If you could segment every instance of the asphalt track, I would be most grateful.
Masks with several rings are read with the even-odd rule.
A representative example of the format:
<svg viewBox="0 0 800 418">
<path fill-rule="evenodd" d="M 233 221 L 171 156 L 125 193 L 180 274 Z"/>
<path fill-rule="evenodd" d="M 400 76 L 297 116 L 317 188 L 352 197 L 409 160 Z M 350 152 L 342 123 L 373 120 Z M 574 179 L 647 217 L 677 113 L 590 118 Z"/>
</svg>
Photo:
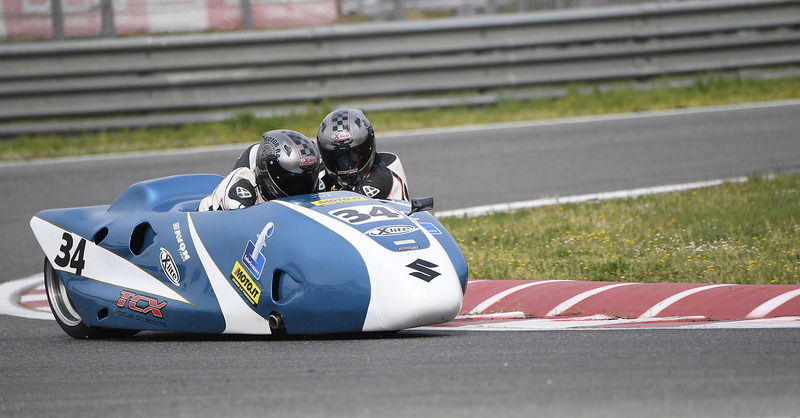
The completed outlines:
<svg viewBox="0 0 800 418">
<path fill-rule="evenodd" d="M 534 416 L 795 416 L 800 414 L 800 329 L 719 330 L 624 330 L 508 332 L 405 331 L 388 337 L 286 339 L 144 334 L 126 341 L 73 341 L 52 322 L 0 315 L 0 416 L 114 416 L 144 413 L 179 416 L 259 415 L 326 416 L 409 416 Z M 553 196 L 579 194 L 800 169 L 800 104 L 778 106 L 548 123 L 490 129 L 447 130 L 413 135 L 385 135 L 378 147 L 401 155 L 415 196 L 434 195 L 440 210 Z M 129 183 L 153 177 L 190 172 L 226 172 L 239 152 L 238 147 L 187 153 L 170 153 L 0 166 L 0 189 L 6 198 L 0 221 L 0 282 L 28 276 L 41 269 L 41 257 L 26 223 L 38 209 L 109 203 Z"/>
</svg>

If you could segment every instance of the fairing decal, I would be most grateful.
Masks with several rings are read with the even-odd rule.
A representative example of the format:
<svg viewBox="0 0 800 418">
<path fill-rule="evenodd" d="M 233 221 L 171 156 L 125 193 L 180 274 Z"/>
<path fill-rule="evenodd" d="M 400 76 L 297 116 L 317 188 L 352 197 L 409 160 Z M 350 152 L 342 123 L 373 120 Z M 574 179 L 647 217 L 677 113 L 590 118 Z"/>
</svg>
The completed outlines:
<svg viewBox="0 0 800 418">
<path fill-rule="evenodd" d="M 225 321 L 225 329 L 222 333 L 237 334 L 272 334 L 267 320 L 251 309 L 239 295 L 210 256 L 199 236 L 189 213 L 186 214 L 191 238 L 199 258 L 215 294 Z"/>
<path fill-rule="evenodd" d="M 79 235 L 66 230 L 38 217 L 34 216 L 29 223 L 45 255 L 55 269 L 99 282 L 192 305 L 191 303 L 163 282 L 149 274 L 129 261 Z"/>
<path fill-rule="evenodd" d="M 316 221 L 351 243 L 361 256 L 365 263 L 370 277 L 370 300 L 362 331 L 380 331 L 395 330 L 449 321 L 459 312 L 462 300 L 462 290 L 454 270 L 444 249 L 426 232 L 427 239 L 433 243 L 428 248 L 397 253 L 385 248 L 357 229 L 323 213 L 292 203 L 276 200 L 275 202 L 300 213 Z M 420 272 L 413 268 L 426 261 L 437 266 L 435 273 L 425 276 L 429 280 L 421 280 L 413 274 Z"/>
</svg>

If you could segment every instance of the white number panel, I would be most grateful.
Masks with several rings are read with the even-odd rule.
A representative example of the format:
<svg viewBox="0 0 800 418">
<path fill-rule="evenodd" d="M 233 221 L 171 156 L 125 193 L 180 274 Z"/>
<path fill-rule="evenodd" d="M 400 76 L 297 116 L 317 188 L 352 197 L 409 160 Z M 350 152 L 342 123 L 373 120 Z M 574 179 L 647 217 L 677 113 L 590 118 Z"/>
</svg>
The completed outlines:
<svg viewBox="0 0 800 418">
<path fill-rule="evenodd" d="M 330 215 L 352 225 L 357 225 L 374 222 L 403 218 L 403 214 L 389 207 L 380 205 L 360 205 L 336 209 L 329 212 Z"/>
</svg>

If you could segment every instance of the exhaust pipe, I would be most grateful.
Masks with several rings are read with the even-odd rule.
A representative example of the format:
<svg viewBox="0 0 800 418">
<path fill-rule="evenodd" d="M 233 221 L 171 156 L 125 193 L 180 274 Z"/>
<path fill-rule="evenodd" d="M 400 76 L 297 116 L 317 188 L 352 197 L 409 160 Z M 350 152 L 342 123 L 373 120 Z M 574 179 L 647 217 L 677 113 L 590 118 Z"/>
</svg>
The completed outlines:
<svg viewBox="0 0 800 418">
<path fill-rule="evenodd" d="M 283 319 L 280 313 L 272 311 L 268 318 L 268 323 L 270 327 L 273 334 L 285 334 L 285 324 Z"/>
</svg>

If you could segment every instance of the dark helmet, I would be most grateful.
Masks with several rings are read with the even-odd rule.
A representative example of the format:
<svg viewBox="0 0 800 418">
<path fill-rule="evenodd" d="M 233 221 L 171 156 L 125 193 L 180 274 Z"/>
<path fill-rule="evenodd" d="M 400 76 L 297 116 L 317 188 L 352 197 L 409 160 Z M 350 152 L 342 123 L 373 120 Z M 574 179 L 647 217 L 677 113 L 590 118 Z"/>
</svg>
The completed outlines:
<svg viewBox="0 0 800 418">
<path fill-rule="evenodd" d="M 336 176 L 344 185 L 352 185 L 358 182 L 372 167 L 376 155 L 375 138 L 374 132 L 371 124 L 361 111 L 356 109 L 338 109 L 328 114 L 323 120 L 318 130 L 317 141 L 322 161 L 327 171 Z"/>
<path fill-rule="evenodd" d="M 267 200 L 293 195 L 313 193 L 317 190 L 318 178 L 321 168 L 319 154 L 312 140 L 297 132 L 290 130 L 273 130 L 264 133 L 257 153 L 255 171 L 256 182 L 263 198 Z"/>
</svg>

